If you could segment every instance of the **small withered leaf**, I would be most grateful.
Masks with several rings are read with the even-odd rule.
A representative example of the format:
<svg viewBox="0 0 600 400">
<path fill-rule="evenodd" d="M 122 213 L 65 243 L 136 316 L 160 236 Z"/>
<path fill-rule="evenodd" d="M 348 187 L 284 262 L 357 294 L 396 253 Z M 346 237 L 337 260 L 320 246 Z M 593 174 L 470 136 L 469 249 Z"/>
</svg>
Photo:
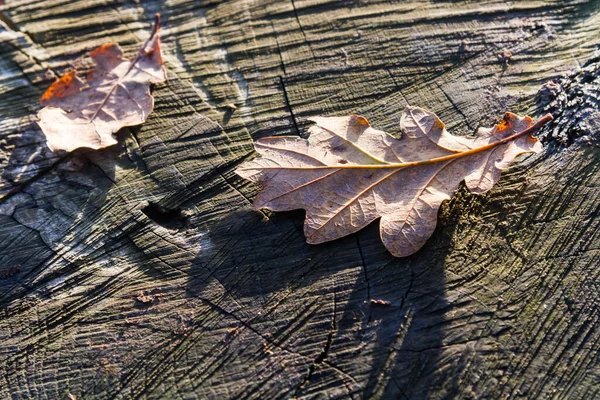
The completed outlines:
<svg viewBox="0 0 600 400">
<path fill-rule="evenodd" d="M 535 123 L 530 117 L 506 113 L 502 122 L 492 128 L 480 128 L 476 137 L 452 136 L 435 114 L 417 107 L 406 107 L 401 114 L 400 125 L 403 137 L 396 139 L 384 132 L 374 129 L 364 117 L 353 115 L 346 117 L 319 117 L 309 118 L 317 124 L 311 127 L 309 139 L 287 136 L 262 138 L 254 145 L 261 157 L 245 163 L 236 171 L 240 176 L 263 185 L 264 189 L 255 199 L 254 209 L 264 208 L 276 211 L 306 209 L 304 231 L 308 243 L 316 244 L 337 239 L 358 231 L 377 218 L 381 218 L 380 231 L 382 242 L 394 256 L 401 257 L 411 255 L 420 249 L 435 230 L 438 209 L 443 201 L 450 198 L 463 180 L 472 193 L 483 193 L 491 189 L 498 180 L 501 173 L 517 155 L 530 152 L 536 153 L 542 151 L 542 144 L 531 135 L 553 117 L 548 114 Z"/>
<path fill-rule="evenodd" d="M 86 75 L 85 82 L 76 75 L 76 71 L 70 71 L 52 84 L 42 96 L 40 103 L 44 108 L 38 112 L 38 123 L 46 137 L 48 147 L 54 151 L 71 151 L 82 147 L 94 149 L 101 149 L 118 143 L 113 134 L 123 127 L 142 124 L 153 109 L 154 100 L 150 93 L 150 84 L 165 81 L 166 75 L 160 49 L 160 37 L 158 33 L 160 18 L 157 13 L 150 37 L 132 60 L 125 60 L 119 44 L 107 43 L 92 51 L 90 55 L 97 67 Z"/>
</svg>

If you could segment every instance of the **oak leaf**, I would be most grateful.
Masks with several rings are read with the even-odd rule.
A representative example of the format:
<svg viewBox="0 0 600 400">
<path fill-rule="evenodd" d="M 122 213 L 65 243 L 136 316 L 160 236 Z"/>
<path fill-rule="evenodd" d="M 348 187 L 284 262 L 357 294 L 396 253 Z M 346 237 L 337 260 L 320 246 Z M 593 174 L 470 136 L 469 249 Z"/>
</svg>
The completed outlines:
<svg viewBox="0 0 600 400">
<path fill-rule="evenodd" d="M 502 122 L 492 128 L 480 128 L 476 137 L 455 136 L 448 133 L 444 125 L 434 113 L 415 107 L 406 107 L 402 113 L 400 123 L 402 138 L 396 139 L 382 131 L 374 129 L 364 117 L 356 115 L 345 117 L 315 117 L 309 119 L 317 123 L 311 127 L 309 139 L 287 136 L 262 138 L 255 143 L 255 149 L 263 156 L 245 163 L 235 171 L 240 176 L 263 185 L 264 190 L 257 195 L 253 207 L 281 211 L 296 209 L 306 209 L 304 232 L 308 243 L 316 244 L 336 239 L 358 231 L 380 216 L 380 234 L 384 245 L 394 256 L 401 257 L 412 254 L 421 248 L 435 229 L 438 209 L 443 201 L 450 198 L 463 180 L 472 193 L 483 193 L 491 189 L 512 160 L 521 153 L 540 152 L 543 146 L 531 134 L 553 117 L 548 114 L 534 124 L 529 116 L 521 117 L 507 112 Z"/>
<path fill-rule="evenodd" d="M 92 51 L 90 55 L 97 67 L 87 74 L 85 82 L 78 78 L 75 71 L 71 71 L 53 83 L 42 96 L 40 103 L 44 108 L 38 112 L 38 123 L 46 137 L 48 146 L 53 151 L 63 150 L 70 151 L 81 147 L 100 149 L 118 143 L 112 135 L 123 127 L 137 125 L 144 122 L 153 108 L 154 100 L 150 93 L 150 84 L 165 81 L 166 75 L 161 55 L 159 29 L 160 16 L 156 14 L 151 35 L 132 60 L 125 60 L 119 44 L 107 43 Z"/>
</svg>

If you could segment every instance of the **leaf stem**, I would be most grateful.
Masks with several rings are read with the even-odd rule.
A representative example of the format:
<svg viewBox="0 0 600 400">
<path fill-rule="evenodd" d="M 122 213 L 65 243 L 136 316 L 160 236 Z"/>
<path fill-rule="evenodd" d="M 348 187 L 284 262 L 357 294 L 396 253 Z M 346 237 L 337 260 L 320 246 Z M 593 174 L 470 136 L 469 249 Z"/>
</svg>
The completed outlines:
<svg viewBox="0 0 600 400">
<path fill-rule="evenodd" d="M 325 166 L 303 167 L 249 167 L 240 169 L 255 170 L 283 169 L 292 170 L 306 170 L 329 169 L 391 169 L 412 167 L 437 163 L 451 160 L 479 153 L 512 141 L 524 136 L 532 134 L 544 125 L 553 119 L 552 115 L 548 113 L 542 117 L 534 124 L 528 128 L 522 131 L 500 140 L 474 149 L 427 160 L 379 165 L 339 165 Z"/>
<path fill-rule="evenodd" d="M 141 57 L 147 54 L 147 47 L 151 42 L 159 29 L 160 23 L 160 14 L 156 13 L 154 17 L 154 21 L 150 36 L 138 52 L 135 57 L 130 63 L 130 65 L 126 72 L 117 81 L 111 88 L 102 101 L 94 113 L 89 119 L 89 123 L 92 123 L 98 115 L 101 110 L 106 104 L 108 100 L 113 93 L 117 87 L 122 81 L 131 71 L 135 66 Z M 102 139 L 99 134 L 98 136 L 100 139 L 100 144 L 102 143 Z"/>
</svg>

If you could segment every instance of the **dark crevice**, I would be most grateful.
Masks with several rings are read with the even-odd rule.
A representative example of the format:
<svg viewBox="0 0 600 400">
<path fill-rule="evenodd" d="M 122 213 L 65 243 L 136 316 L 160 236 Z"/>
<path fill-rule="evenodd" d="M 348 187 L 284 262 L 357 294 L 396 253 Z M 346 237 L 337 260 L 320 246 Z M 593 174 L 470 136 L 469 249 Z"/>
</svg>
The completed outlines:
<svg viewBox="0 0 600 400">
<path fill-rule="evenodd" d="M 287 74 L 285 64 L 283 60 L 282 52 L 277 35 L 276 34 L 275 28 L 273 27 L 274 36 L 276 44 L 281 67 L 284 76 L 288 75 Z"/>
<path fill-rule="evenodd" d="M 286 105 L 289 110 L 292 121 L 296 131 L 296 134 L 301 137 L 300 132 L 296 119 L 290 103 L 287 91 L 285 85 L 283 76 L 279 76 L 280 81 L 282 88 Z"/>
<path fill-rule="evenodd" d="M 305 385 L 309 383 L 315 370 L 317 366 L 323 363 L 326 359 L 330 350 L 334 335 L 337 330 L 336 313 L 337 315 L 337 297 L 335 291 L 333 294 L 333 311 L 331 321 L 331 325 L 324 348 L 319 355 L 318 355 L 310 366 L 306 375 L 302 381 L 298 385 L 295 389 L 293 393 L 293 397 L 297 397 L 298 393 Z"/>
<path fill-rule="evenodd" d="M 145 215 L 158 224 L 166 228 L 171 229 L 178 229 L 182 228 L 185 224 L 187 217 L 182 214 L 181 209 L 177 208 L 172 210 L 166 209 L 155 203 L 149 203 L 149 205 L 143 208 L 142 211 Z"/>
<path fill-rule="evenodd" d="M 298 13 L 294 0 L 291 0 L 291 2 L 296 21 L 299 27 L 305 41 L 306 42 L 308 42 L 307 39 L 304 29 L 300 21 Z"/>
<path fill-rule="evenodd" d="M 314 364 L 320 364 L 327 358 L 331 345 L 333 339 L 333 335 L 334 335 L 337 329 L 336 315 L 337 311 L 337 297 L 334 291 L 333 298 L 333 310 L 331 320 L 331 326 L 324 349 L 321 353 L 315 360 Z"/>
</svg>

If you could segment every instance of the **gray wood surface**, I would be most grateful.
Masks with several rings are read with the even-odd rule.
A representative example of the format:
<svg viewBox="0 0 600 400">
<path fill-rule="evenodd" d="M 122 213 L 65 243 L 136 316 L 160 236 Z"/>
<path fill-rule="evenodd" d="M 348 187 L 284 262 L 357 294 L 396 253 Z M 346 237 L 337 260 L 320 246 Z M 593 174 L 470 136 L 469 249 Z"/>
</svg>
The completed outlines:
<svg viewBox="0 0 600 400">
<path fill-rule="evenodd" d="M 22 399 L 369 398 L 564 398 L 589 399 L 600 396 L 599 340 L 600 152 L 598 145 L 598 47 L 600 43 L 600 3 L 596 1 L 412 1 L 232 0 L 228 1 L 156 0 L 5 0 L 0 2 L 0 281 L 0 398 Z M 356 234 L 324 245 L 306 245 L 302 232 L 303 212 L 273 213 L 251 211 L 250 204 L 259 188 L 232 173 L 236 166 L 254 155 L 252 141 L 267 135 L 306 133 L 307 116 L 361 113 L 376 127 L 398 135 L 398 115 L 407 103 L 435 111 L 453 132 L 464 135 L 500 120 L 505 111 L 540 115 L 546 107 L 558 120 L 541 133 L 548 146 L 542 155 L 524 158 L 506 173 L 493 191 L 480 197 L 462 190 L 441 209 L 437 230 L 423 249 L 410 258 L 393 259 L 379 241 L 377 222 Z M 100 151 L 78 151 L 68 157 L 51 154 L 35 121 L 39 98 L 55 77 L 75 67 L 84 71 L 92 66 L 85 54 L 100 44 L 115 40 L 131 56 L 147 36 L 155 12 L 164 17 L 163 48 L 169 79 L 154 89 L 156 109 L 143 126 L 122 131 L 120 146 Z"/>
</svg>

